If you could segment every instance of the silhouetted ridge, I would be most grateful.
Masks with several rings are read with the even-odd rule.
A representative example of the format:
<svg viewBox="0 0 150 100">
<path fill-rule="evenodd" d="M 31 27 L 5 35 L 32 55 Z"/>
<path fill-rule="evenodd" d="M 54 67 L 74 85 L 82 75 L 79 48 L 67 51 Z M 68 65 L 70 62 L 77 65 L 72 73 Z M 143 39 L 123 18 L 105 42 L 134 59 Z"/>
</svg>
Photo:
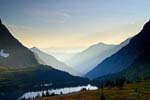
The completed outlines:
<svg viewBox="0 0 150 100">
<path fill-rule="evenodd" d="M 0 29 L 0 50 L 4 51 L 5 52 L 10 55 L 4 58 L 3 56 L 0 56 L 0 66 L 3 66 L 11 68 L 21 68 L 32 67 L 38 65 L 37 61 L 34 56 L 34 54 L 20 43 L 9 31 L 6 26 L 2 24 L 2 20 L 1 22 Z"/>
<path fill-rule="evenodd" d="M 103 62 L 98 65 L 86 75 L 90 78 L 95 78 L 103 76 L 110 74 L 117 73 L 131 66 L 131 63 L 132 65 L 134 61 L 142 55 L 146 55 L 150 52 L 147 51 L 150 50 L 150 38 L 149 40 L 150 34 L 150 21 L 148 21 L 144 26 L 142 30 L 130 40 L 129 44 L 124 47 L 115 54 L 110 57 L 109 57 L 103 61 Z"/>
<path fill-rule="evenodd" d="M 150 34 L 150 21 L 146 23 L 143 28 L 141 32 L 132 39 L 132 41 L 131 41 L 129 46 L 133 48 L 133 43 L 134 45 L 134 49 L 136 46 L 136 50 L 139 52 L 135 54 L 138 56 L 134 59 L 134 60 L 126 69 L 121 71 L 121 72 L 113 74 L 105 75 L 107 76 L 100 77 L 94 80 L 97 81 L 99 83 L 100 83 L 105 80 L 110 80 L 118 78 L 123 76 L 124 77 L 128 80 L 131 81 L 140 81 L 146 79 L 150 77 L 150 38 L 149 40 Z M 128 59 L 130 59 L 129 57 Z"/>
<path fill-rule="evenodd" d="M 0 19 L 0 26 L 2 24 L 1 17 Z"/>
<path fill-rule="evenodd" d="M 144 31 L 149 30 L 150 32 L 150 20 L 144 25 L 143 30 Z"/>
</svg>

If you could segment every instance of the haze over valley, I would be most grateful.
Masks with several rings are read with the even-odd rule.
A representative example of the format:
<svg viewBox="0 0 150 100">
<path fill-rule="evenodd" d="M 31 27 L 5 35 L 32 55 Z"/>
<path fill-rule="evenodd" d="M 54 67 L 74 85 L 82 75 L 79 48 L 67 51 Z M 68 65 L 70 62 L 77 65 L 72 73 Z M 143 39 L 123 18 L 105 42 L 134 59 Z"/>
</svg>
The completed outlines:
<svg viewBox="0 0 150 100">
<path fill-rule="evenodd" d="M 0 3 L 0 100 L 149 100 L 150 98 L 150 22 L 150 0 L 141 1 L 143 0 L 124 0 L 126 1 L 112 0 L 108 1 L 104 0 L 46 0 L 1 0 Z"/>
</svg>

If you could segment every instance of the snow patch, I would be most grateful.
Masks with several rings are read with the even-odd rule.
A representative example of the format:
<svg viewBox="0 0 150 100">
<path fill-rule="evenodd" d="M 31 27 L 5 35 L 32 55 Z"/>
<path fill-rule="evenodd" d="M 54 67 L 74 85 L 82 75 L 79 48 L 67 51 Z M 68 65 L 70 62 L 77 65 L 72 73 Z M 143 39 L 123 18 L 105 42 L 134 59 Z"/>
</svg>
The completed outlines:
<svg viewBox="0 0 150 100">
<path fill-rule="evenodd" d="M 5 58 L 9 57 L 9 53 L 4 52 L 4 49 L 1 49 L 0 52 L 0 56 L 4 58 Z"/>
</svg>

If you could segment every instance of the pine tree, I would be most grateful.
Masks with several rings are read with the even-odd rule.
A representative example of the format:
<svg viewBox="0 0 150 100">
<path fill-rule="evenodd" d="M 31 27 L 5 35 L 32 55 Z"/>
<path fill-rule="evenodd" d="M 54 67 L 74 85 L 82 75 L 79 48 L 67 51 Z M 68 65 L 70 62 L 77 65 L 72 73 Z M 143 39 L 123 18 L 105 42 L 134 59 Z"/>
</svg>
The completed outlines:
<svg viewBox="0 0 150 100">
<path fill-rule="evenodd" d="M 100 99 L 101 100 L 106 100 L 104 94 L 104 92 L 102 92 Z"/>
<path fill-rule="evenodd" d="M 46 92 L 46 96 L 50 96 L 49 91 L 48 93 L 48 89 Z"/>
<path fill-rule="evenodd" d="M 45 97 L 45 94 L 43 90 L 42 95 L 42 97 Z"/>
</svg>

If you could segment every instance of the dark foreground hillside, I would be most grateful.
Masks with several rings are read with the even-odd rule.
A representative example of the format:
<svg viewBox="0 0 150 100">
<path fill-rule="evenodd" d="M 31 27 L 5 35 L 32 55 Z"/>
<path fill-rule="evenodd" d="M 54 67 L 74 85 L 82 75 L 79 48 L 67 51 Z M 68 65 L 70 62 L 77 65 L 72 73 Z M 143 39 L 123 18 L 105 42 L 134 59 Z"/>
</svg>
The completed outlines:
<svg viewBox="0 0 150 100">
<path fill-rule="evenodd" d="M 125 84 L 122 89 L 120 89 L 117 87 L 111 88 L 107 88 L 95 90 L 90 91 L 86 90 L 88 91 L 82 91 L 75 93 L 73 93 L 65 95 L 61 95 L 49 97 L 43 97 L 35 99 L 36 100 L 150 100 L 150 81 L 146 81 L 144 82 Z"/>
</svg>

